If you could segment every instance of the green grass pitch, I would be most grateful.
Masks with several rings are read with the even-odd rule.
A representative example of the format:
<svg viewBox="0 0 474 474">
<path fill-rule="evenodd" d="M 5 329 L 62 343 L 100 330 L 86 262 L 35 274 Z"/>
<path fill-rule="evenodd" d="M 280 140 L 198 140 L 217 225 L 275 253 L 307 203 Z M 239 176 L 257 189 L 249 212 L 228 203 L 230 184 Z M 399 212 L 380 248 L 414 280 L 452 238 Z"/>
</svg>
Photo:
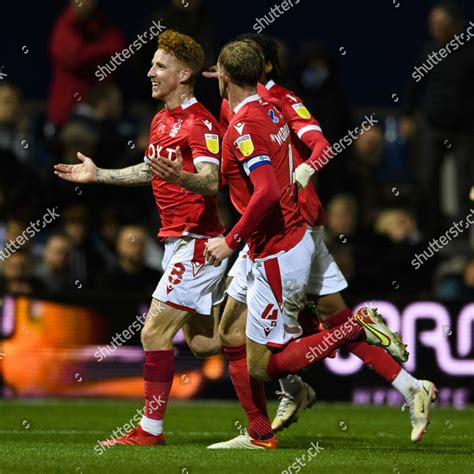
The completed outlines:
<svg viewBox="0 0 474 474">
<path fill-rule="evenodd" d="M 418 446 L 410 442 L 408 413 L 395 408 L 379 407 L 356 407 L 345 404 L 317 404 L 310 410 L 306 410 L 297 424 L 279 434 L 280 449 L 272 451 L 206 450 L 207 445 L 230 438 L 238 434 L 239 423 L 245 426 L 243 412 L 236 402 L 209 401 L 182 403 L 170 402 L 165 423 L 166 446 L 148 447 L 120 446 L 110 448 L 100 456 L 94 449 L 97 441 L 109 437 L 114 429 L 126 423 L 142 406 L 139 401 L 95 400 L 49 400 L 45 401 L 0 401 L 0 473 L 69 473 L 78 474 L 101 473 L 173 473 L 177 474 L 292 473 L 389 473 L 393 474 L 416 473 L 443 473 L 461 474 L 474 472 L 472 455 L 474 425 L 473 421 L 474 407 L 461 411 L 445 408 L 434 408 L 428 432 Z M 307 453 L 312 444 L 321 449 L 312 459 Z M 271 403 L 270 410 L 274 413 L 277 404 Z"/>
</svg>

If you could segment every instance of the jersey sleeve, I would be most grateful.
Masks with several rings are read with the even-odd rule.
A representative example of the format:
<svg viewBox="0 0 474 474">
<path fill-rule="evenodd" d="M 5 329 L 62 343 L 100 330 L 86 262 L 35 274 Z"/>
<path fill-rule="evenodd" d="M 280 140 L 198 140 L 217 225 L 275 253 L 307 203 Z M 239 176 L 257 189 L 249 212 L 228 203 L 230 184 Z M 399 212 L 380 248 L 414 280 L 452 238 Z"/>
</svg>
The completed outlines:
<svg viewBox="0 0 474 474">
<path fill-rule="evenodd" d="M 288 94 L 281 100 L 281 105 L 286 119 L 290 128 L 294 131 L 301 140 L 304 134 L 311 131 L 320 133 L 322 135 L 322 130 L 318 121 L 313 117 L 300 98 L 294 95 Z"/>
<path fill-rule="evenodd" d="M 203 117 L 193 121 L 193 124 L 189 134 L 189 144 L 194 165 L 195 163 L 206 162 L 215 164 L 219 167 L 220 161 L 221 135 L 217 125 L 212 121 Z"/>
<path fill-rule="evenodd" d="M 230 133 L 230 145 L 237 160 L 241 163 L 246 174 L 249 176 L 253 170 L 263 165 L 272 164 L 267 145 L 262 135 L 262 126 L 252 121 L 243 121 L 231 126 L 227 133 Z"/>
</svg>

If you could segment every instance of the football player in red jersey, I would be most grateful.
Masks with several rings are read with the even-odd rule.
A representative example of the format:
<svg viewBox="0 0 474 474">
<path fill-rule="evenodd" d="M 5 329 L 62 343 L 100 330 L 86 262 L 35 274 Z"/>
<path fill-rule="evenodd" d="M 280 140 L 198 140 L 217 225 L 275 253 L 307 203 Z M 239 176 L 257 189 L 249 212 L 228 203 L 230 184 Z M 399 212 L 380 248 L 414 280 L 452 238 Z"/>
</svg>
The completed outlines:
<svg viewBox="0 0 474 474">
<path fill-rule="evenodd" d="M 324 137 L 319 122 L 314 118 L 295 93 L 275 83 L 279 70 L 278 47 L 274 40 L 264 35 L 251 33 L 240 35 L 239 39 L 247 39 L 256 43 L 261 49 L 265 59 L 264 71 L 256 90 L 261 97 L 277 100 L 284 116 L 291 130 L 291 140 L 295 147 L 296 180 L 300 187 L 299 195 L 302 214 L 307 224 L 311 227 L 316 250 L 306 294 L 316 306 L 319 318 L 323 321 L 326 327 L 330 327 L 351 313 L 340 293 L 348 285 L 322 239 L 322 226 L 324 222 L 324 211 L 310 178 L 316 170 L 320 170 L 328 161 L 331 156 L 330 146 Z M 371 346 L 365 342 L 353 342 L 346 347 L 401 393 L 409 407 L 412 427 L 411 438 L 415 443 L 421 439 L 428 423 L 430 406 L 435 397 L 436 388 L 431 381 L 417 380 L 406 371 L 381 348 Z M 295 422 L 302 410 L 313 405 L 316 397 L 313 389 L 298 376 L 290 375 L 280 381 L 281 390 L 279 394 L 281 399 L 272 427 L 275 432 L 279 431 Z M 244 249 L 227 276 L 235 278 L 227 292 L 233 297 L 229 300 L 229 310 L 234 316 L 230 323 L 223 319 L 220 329 L 222 340 L 230 346 L 239 346 L 244 342 L 242 337 L 238 337 L 238 316 L 245 318 L 246 308 L 246 289 L 245 266 L 246 252 Z M 227 100 L 222 99 L 220 123 L 226 129 L 232 115 Z M 214 73 L 204 73 L 205 76 L 214 77 Z"/>
<path fill-rule="evenodd" d="M 195 353 L 200 351 L 196 341 L 200 337 L 212 342 L 216 325 L 211 313 L 222 297 L 218 291 L 227 264 L 216 267 L 205 262 L 204 249 L 207 242 L 224 232 L 217 216 L 216 195 L 219 185 L 220 139 L 218 122 L 194 97 L 194 82 L 203 65 L 204 53 L 200 45 L 187 35 L 168 30 L 161 34 L 148 76 L 152 86 L 152 97 L 163 102 L 165 107 L 156 114 L 151 124 L 150 139 L 143 163 L 124 169 L 109 170 L 98 168 L 90 158 L 78 153 L 81 164 L 73 165 L 57 164 L 54 171 L 60 178 L 79 183 L 93 182 L 120 185 L 151 185 L 162 224 L 157 236 L 164 242 L 163 275 L 153 295 L 152 302 L 141 333 L 141 338 L 145 354 L 144 374 L 145 404 L 144 414 L 138 426 L 122 437 L 104 441 L 103 445 L 123 444 L 144 445 L 164 444 L 163 420 L 174 374 L 172 339 L 181 327 L 184 331 L 188 343 Z"/>
<path fill-rule="evenodd" d="M 399 338 L 387 328 L 375 311 L 366 308 L 337 321 L 334 327 L 324 332 L 300 338 L 302 331 L 298 321 L 298 314 L 303 304 L 315 249 L 314 241 L 300 213 L 294 176 L 293 149 L 290 139 L 290 129 L 279 109 L 271 100 L 263 99 L 257 94 L 257 83 L 263 73 L 264 59 L 260 48 L 252 40 L 233 41 L 222 48 L 218 62 L 219 89 L 222 96 L 228 98 L 233 114 L 223 141 L 222 173 L 228 184 L 232 202 L 242 216 L 226 237 L 213 240 L 206 245 L 206 260 L 217 266 L 237 249 L 242 241 L 247 241 L 249 258 L 245 259 L 246 299 L 248 310 L 246 325 L 246 344 L 238 347 L 226 345 L 226 334 L 223 334 L 223 349 L 229 361 L 229 369 L 235 389 L 249 420 L 248 432 L 229 441 L 210 445 L 211 449 L 270 449 L 278 447 L 267 415 L 263 381 L 294 373 L 328 356 L 335 349 L 356 340 L 366 340 L 372 344 L 382 345 L 395 357 L 403 361 L 407 359 L 407 354 Z M 226 306 L 221 323 L 235 323 L 234 314 Z M 229 291 L 229 300 L 234 299 Z"/>
</svg>

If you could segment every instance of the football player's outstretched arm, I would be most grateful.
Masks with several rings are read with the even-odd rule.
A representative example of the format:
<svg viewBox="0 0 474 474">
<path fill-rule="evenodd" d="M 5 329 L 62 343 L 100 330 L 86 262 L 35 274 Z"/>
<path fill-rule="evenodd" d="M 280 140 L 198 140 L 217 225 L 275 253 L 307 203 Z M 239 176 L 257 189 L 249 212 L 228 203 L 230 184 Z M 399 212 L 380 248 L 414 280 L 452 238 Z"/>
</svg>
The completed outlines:
<svg viewBox="0 0 474 474">
<path fill-rule="evenodd" d="M 195 163 L 196 173 L 188 172 L 183 169 L 183 159 L 179 146 L 176 149 L 176 159 L 172 161 L 159 156 L 150 159 L 150 165 L 152 172 L 165 181 L 179 185 L 188 190 L 194 193 L 211 196 L 218 192 L 219 184 L 219 169 L 218 165 L 208 162 L 201 162 Z"/>
<path fill-rule="evenodd" d="M 146 185 L 151 183 L 152 173 L 148 164 L 144 162 L 130 167 L 119 169 L 103 169 L 96 166 L 92 159 L 78 152 L 77 156 L 81 163 L 73 165 L 65 164 L 58 164 L 54 166 L 54 173 L 61 178 L 65 180 L 80 183 L 101 183 L 125 186 L 129 186 Z"/>
</svg>

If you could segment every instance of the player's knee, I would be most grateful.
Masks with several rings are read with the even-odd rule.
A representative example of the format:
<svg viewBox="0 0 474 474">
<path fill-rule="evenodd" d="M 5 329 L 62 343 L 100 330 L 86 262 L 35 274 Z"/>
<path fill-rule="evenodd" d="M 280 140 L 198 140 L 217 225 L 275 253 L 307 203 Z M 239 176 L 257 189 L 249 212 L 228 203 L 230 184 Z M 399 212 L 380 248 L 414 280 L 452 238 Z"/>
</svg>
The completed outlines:
<svg viewBox="0 0 474 474">
<path fill-rule="evenodd" d="M 154 336 L 154 332 L 151 328 L 147 327 L 143 327 L 140 334 L 141 338 L 141 342 L 144 349 L 147 350 L 153 342 Z"/>
<path fill-rule="evenodd" d="M 220 340 L 216 338 L 212 340 L 208 339 L 204 342 L 197 340 L 192 340 L 189 346 L 195 357 L 199 358 L 204 359 L 222 352 Z"/>
<path fill-rule="evenodd" d="M 165 333 L 160 333 L 156 327 L 150 325 L 146 325 L 142 328 L 141 335 L 141 340 L 144 350 L 157 350 L 166 349 L 171 343 L 171 338 Z"/>
<path fill-rule="evenodd" d="M 233 347 L 237 347 L 245 344 L 246 341 L 245 336 L 245 331 L 238 328 L 227 329 L 220 326 L 218 332 L 219 339 L 222 346 Z"/>
</svg>

